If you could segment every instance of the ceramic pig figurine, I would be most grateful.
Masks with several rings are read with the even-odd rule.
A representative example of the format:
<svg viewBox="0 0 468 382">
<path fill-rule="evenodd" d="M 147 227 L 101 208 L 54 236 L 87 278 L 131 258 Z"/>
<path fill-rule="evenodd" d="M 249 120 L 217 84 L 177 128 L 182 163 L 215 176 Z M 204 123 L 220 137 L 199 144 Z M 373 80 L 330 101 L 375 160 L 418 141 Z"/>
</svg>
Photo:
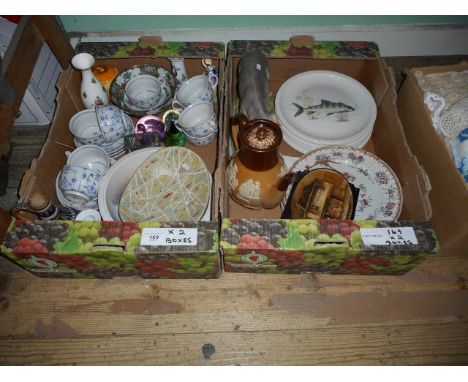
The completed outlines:
<svg viewBox="0 0 468 382">
<path fill-rule="evenodd" d="M 240 113 L 246 115 L 249 120 L 260 119 L 267 119 L 272 121 L 276 120 L 274 113 L 269 112 L 267 105 L 269 90 L 268 82 L 269 76 L 268 63 L 266 58 L 259 50 L 254 50 L 247 53 L 241 57 L 238 68 L 238 88 L 240 100 Z"/>
</svg>

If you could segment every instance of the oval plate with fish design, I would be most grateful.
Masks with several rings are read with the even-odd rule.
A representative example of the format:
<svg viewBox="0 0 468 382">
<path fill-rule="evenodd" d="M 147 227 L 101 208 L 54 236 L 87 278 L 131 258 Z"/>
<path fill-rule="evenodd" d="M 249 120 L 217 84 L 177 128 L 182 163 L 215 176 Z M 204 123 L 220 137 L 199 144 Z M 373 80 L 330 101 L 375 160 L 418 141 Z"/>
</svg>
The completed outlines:
<svg viewBox="0 0 468 382">
<path fill-rule="evenodd" d="M 361 83 L 349 76 L 333 71 L 314 70 L 301 73 L 294 76 L 285 81 L 278 91 L 275 100 L 276 113 L 286 134 L 289 138 L 289 144 L 294 147 L 299 146 L 309 139 L 313 148 L 322 143 L 327 144 L 341 144 L 356 141 L 360 143 L 362 139 L 356 138 L 369 136 L 375 122 L 377 111 L 375 102 L 371 94 Z"/>
<path fill-rule="evenodd" d="M 301 171 L 319 168 L 328 168 L 339 172 L 352 184 L 359 189 L 359 193 L 354 216 L 354 220 L 381 220 L 388 221 L 395 220 L 400 216 L 403 200 L 402 189 L 397 177 L 391 168 L 384 162 L 373 154 L 366 151 L 346 146 L 330 146 L 314 150 L 299 159 L 293 164 L 291 169 L 295 171 Z M 284 199 L 286 201 L 292 188 L 290 186 Z"/>
</svg>

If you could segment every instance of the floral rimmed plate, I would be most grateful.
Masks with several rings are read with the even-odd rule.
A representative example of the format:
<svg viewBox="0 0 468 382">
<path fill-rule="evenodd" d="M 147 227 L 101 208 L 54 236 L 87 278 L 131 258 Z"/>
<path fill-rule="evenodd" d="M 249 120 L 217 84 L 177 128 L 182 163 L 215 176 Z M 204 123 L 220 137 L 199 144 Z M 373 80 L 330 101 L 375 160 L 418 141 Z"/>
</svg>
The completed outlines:
<svg viewBox="0 0 468 382">
<path fill-rule="evenodd" d="M 209 202 L 211 186 L 211 176 L 203 161 L 196 153 L 189 149 L 181 147 L 167 147 L 159 150 L 149 156 L 133 175 L 124 191 L 119 204 L 119 216 L 124 221 L 143 221 L 154 220 L 169 221 L 173 220 L 188 221 L 200 220 L 203 216 Z"/>
<path fill-rule="evenodd" d="M 113 103 L 130 115 L 137 117 L 141 117 L 147 115 L 155 115 L 167 109 L 170 105 L 174 96 L 176 83 L 173 75 L 167 70 L 157 65 L 146 64 L 135 66 L 119 74 L 113 81 L 110 87 L 110 96 Z M 140 109 L 130 105 L 126 99 L 125 90 L 126 83 L 131 79 L 142 74 L 153 76 L 159 80 L 161 85 L 161 98 L 155 107 L 149 110 Z"/>
<path fill-rule="evenodd" d="M 293 170 L 301 171 L 316 168 L 329 168 L 342 173 L 349 182 L 359 189 L 359 194 L 354 216 L 354 220 L 395 220 L 400 216 L 403 200 L 401 186 L 393 170 L 383 161 L 369 152 L 346 146 L 329 146 L 314 150 L 296 161 L 292 166 Z M 292 187 L 287 190 L 286 201 Z"/>
</svg>

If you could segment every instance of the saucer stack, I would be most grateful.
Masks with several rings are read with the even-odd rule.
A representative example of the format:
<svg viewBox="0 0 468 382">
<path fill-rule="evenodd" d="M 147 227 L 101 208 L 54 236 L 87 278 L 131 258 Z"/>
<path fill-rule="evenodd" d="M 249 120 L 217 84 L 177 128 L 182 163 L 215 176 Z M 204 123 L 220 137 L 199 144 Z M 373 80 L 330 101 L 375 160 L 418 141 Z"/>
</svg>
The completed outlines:
<svg viewBox="0 0 468 382">
<path fill-rule="evenodd" d="M 284 140 L 292 147 L 302 153 L 306 153 L 313 149 L 331 145 L 344 145 L 362 149 L 371 136 L 377 113 L 375 101 L 370 93 L 361 83 L 346 75 L 331 71 L 314 70 L 301 73 L 292 77 L 285 82 L 278 91 L 275 101 L 276 114 L 282 129 Z"/>
</svg>

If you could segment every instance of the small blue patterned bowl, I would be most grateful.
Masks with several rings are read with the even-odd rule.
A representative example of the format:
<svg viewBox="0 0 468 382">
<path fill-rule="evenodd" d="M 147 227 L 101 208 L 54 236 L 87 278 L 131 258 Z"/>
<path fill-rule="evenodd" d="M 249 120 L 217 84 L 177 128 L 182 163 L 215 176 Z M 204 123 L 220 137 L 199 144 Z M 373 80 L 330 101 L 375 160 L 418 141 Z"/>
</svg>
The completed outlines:
<svg viewBox="0 0 468 382">
<path fill-rule="evenodd" d="M 59 179 L 59 188 L 67 199 L 75 203 L 83 204 L 97 198 L 99 185 L 102 179 L 102 175 L 88 168 L 81 167 L 79 166 L 66 164 L 62 170 Z"/>
</svg>

